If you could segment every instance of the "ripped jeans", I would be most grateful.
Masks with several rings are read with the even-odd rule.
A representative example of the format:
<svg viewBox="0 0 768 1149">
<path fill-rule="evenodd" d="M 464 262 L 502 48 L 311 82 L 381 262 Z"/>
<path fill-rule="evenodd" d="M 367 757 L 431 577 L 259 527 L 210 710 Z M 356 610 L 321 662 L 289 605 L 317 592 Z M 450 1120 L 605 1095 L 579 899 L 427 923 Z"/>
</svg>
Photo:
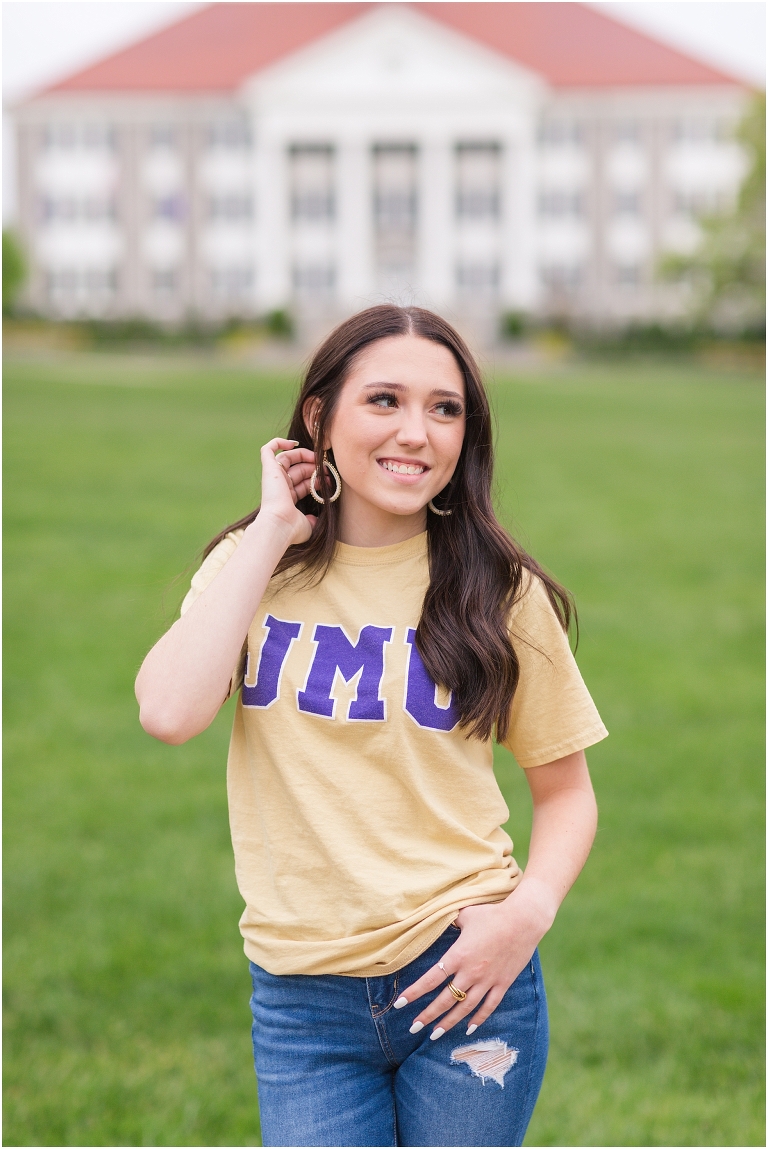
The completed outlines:
<svg viewBox="0 0 768 1149">
<path fill-rule="evenodd" d="M 439 989 L 395 1012 L 393 1005 L 401 991 L 433 966 L 456 939 L 458 928 L 451 925 L 429 949 L 394 975 L 368 978 L 343 976 L 272 975 L 251 962 L 254 1059 L 257 1077 L 264 1146 L 521 1146 L 538 1096 L 546 1064 L 548 1044 L 547 1008 L 538 952 L 518 977 L 494 1012 L 470 1038 L 466 1037 L 467 1018 L 434 1042 L 428 1038 L 438 1021 L 412 1036 L 408 1028 Z"/>
</svg>

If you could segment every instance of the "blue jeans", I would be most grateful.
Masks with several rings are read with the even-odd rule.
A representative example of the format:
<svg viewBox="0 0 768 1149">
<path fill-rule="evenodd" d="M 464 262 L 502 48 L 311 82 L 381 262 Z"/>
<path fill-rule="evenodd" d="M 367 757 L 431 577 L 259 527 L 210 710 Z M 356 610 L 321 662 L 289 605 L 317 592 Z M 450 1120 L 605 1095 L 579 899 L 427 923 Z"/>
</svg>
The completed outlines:
<svg viewBox="0 0 768 1149">
<path fill-rule="evenodd" d="M 468 1039 L 465 1020 L 433 1043 L 428 1037 L 438 1021 L 412 1036 L 408 1031 L 414 1019 L 439 989 L 398 1011 L 392 1008 L 401 991 L 439 961 L 459 932 L 451 925 L 427 951 L 393 975 L 369 978 L 341 976 L 273 975 L 251 962 L 254 1059 L 257 1077 L 264 1146 L 521 1146 L 538 1095 L 546 1064 L 548 1044 L 547 1008 L 538 952 L 520 974 L 490 1018 Z"/>
</svg>

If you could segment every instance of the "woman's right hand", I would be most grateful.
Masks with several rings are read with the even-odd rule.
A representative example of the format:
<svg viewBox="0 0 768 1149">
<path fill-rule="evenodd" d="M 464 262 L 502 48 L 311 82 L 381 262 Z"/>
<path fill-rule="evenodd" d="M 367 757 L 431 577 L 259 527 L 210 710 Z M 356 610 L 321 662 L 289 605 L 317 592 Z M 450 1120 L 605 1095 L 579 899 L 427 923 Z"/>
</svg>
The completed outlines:
<svg viewBox="0 0 768 1149">
<path fill-rule="evenodd" d="M 142 725 L 151 736 L 172 744 L 183 743 L 206 728 L 220 709 L 242 650 L 245 639 L 270 580 L 287 547 L 310 539 L 318 518 L 304 515 L 297 509 L 296 502 L 306 496 L 315 466 L 315 454 L 286 439 L 274 438 L 261 449 L 262 473 L 262 502 L 259 514 L 247 528 L 234 553 L 186 612 L 155 645 L 144 660 L 135 684 Z"/>
<path fill-rule="evenodd" d="M 318 517 L 304 514 L 295 505 L 310 492 L 310 481 L 316 466 L 315 456 L 312 451 L 298 447 L 295 441 L 275 437 L 261 448 L 262 478 L 262 496 L 259 517 L 263 525 L 265 516 L 274 521 L 276 525 L 289 527 L 288 546 L 304 542 L 310 538 Z"/>
</svg>

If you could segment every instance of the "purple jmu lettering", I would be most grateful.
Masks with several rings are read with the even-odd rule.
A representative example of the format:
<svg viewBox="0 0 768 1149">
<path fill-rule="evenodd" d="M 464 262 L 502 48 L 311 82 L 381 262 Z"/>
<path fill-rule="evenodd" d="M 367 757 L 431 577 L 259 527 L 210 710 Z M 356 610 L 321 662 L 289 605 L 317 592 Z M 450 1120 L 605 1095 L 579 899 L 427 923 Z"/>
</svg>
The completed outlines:
<svg viewBox="0 0 768 1149">
<path fill-rule="evenodd" d="M 447 708 L 438 706 L 436 699 L 436 685 L 429 675 L 416 646 L 416 631 L 408 628 L 406 641 L 410 647 L 406 685 L 405 710 L 420 727 L 448 732 L 452 730 L 459 721 L 460 715 L 450 696 Z"/>
<path fill-rule="evenodd" d="M 279 620 L 269 614 L 262 625 L 269 630 L 261 648 L 256 674 L 256 680 L 253 686 L 245 685 L 250 676 L 250 667 L 251 653 L 247 655 L 245 681 L 242 690 L 242 703 L 244 707 L 266 708 L 272 705 L 279 696 L 280 680 L 284 664 L 292 642 L 299 637 L 302 627 L 302 623 Z"/>
<path fill-rule="evenodd" d="M 331 718 L 335 716 L 336 700 L 331 697 L 336 670 L 348 682 L 361 670 L 356 699 L 350 702 L 347 716 L 349 720 L 385 721 L 385 702 L 378 696 L 384 669 L 384 645 L 391 641 L 392 629 L 368 625 L 361 629 L 357 643 L 353 645 L 340 626 L 330 626 L 318 624 L 315 628 L 313 638 L 317 647 L 304 689 L 297 694 L 299 711 Z"/>
</svg>

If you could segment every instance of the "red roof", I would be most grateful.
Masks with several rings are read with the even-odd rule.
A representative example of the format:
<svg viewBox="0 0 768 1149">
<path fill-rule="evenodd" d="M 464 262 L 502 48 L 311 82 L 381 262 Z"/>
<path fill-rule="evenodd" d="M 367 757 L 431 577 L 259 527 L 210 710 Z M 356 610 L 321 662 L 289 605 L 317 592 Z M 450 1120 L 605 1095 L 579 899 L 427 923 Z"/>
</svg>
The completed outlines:
<svg viewBox="0 0 768 1149">
<path fill-rule="evenodd" d="M 251 75 L 355 19 L 375 5 L 368 3 L 220 3 L 208 6 L 53 86 L 49 92 L 218 92 L 235 90 Z M 739 84 L 733 78 L 680 53 L 580 3 L 441 2 L 412 4 L 423 14 L 537 72 L 555 87 L 587 87 L 708 84 Z"/>
<path fill-rule="evenodd" d="M 737 84 L 734 79 L 580 3 L 557 3 L 534 0 L 527 3 L 421 3 L 416 5 L 422 12 L 479 41 L 541 75 L 555 87 L 589 87 L 698 84 Z"/>
</svg>

